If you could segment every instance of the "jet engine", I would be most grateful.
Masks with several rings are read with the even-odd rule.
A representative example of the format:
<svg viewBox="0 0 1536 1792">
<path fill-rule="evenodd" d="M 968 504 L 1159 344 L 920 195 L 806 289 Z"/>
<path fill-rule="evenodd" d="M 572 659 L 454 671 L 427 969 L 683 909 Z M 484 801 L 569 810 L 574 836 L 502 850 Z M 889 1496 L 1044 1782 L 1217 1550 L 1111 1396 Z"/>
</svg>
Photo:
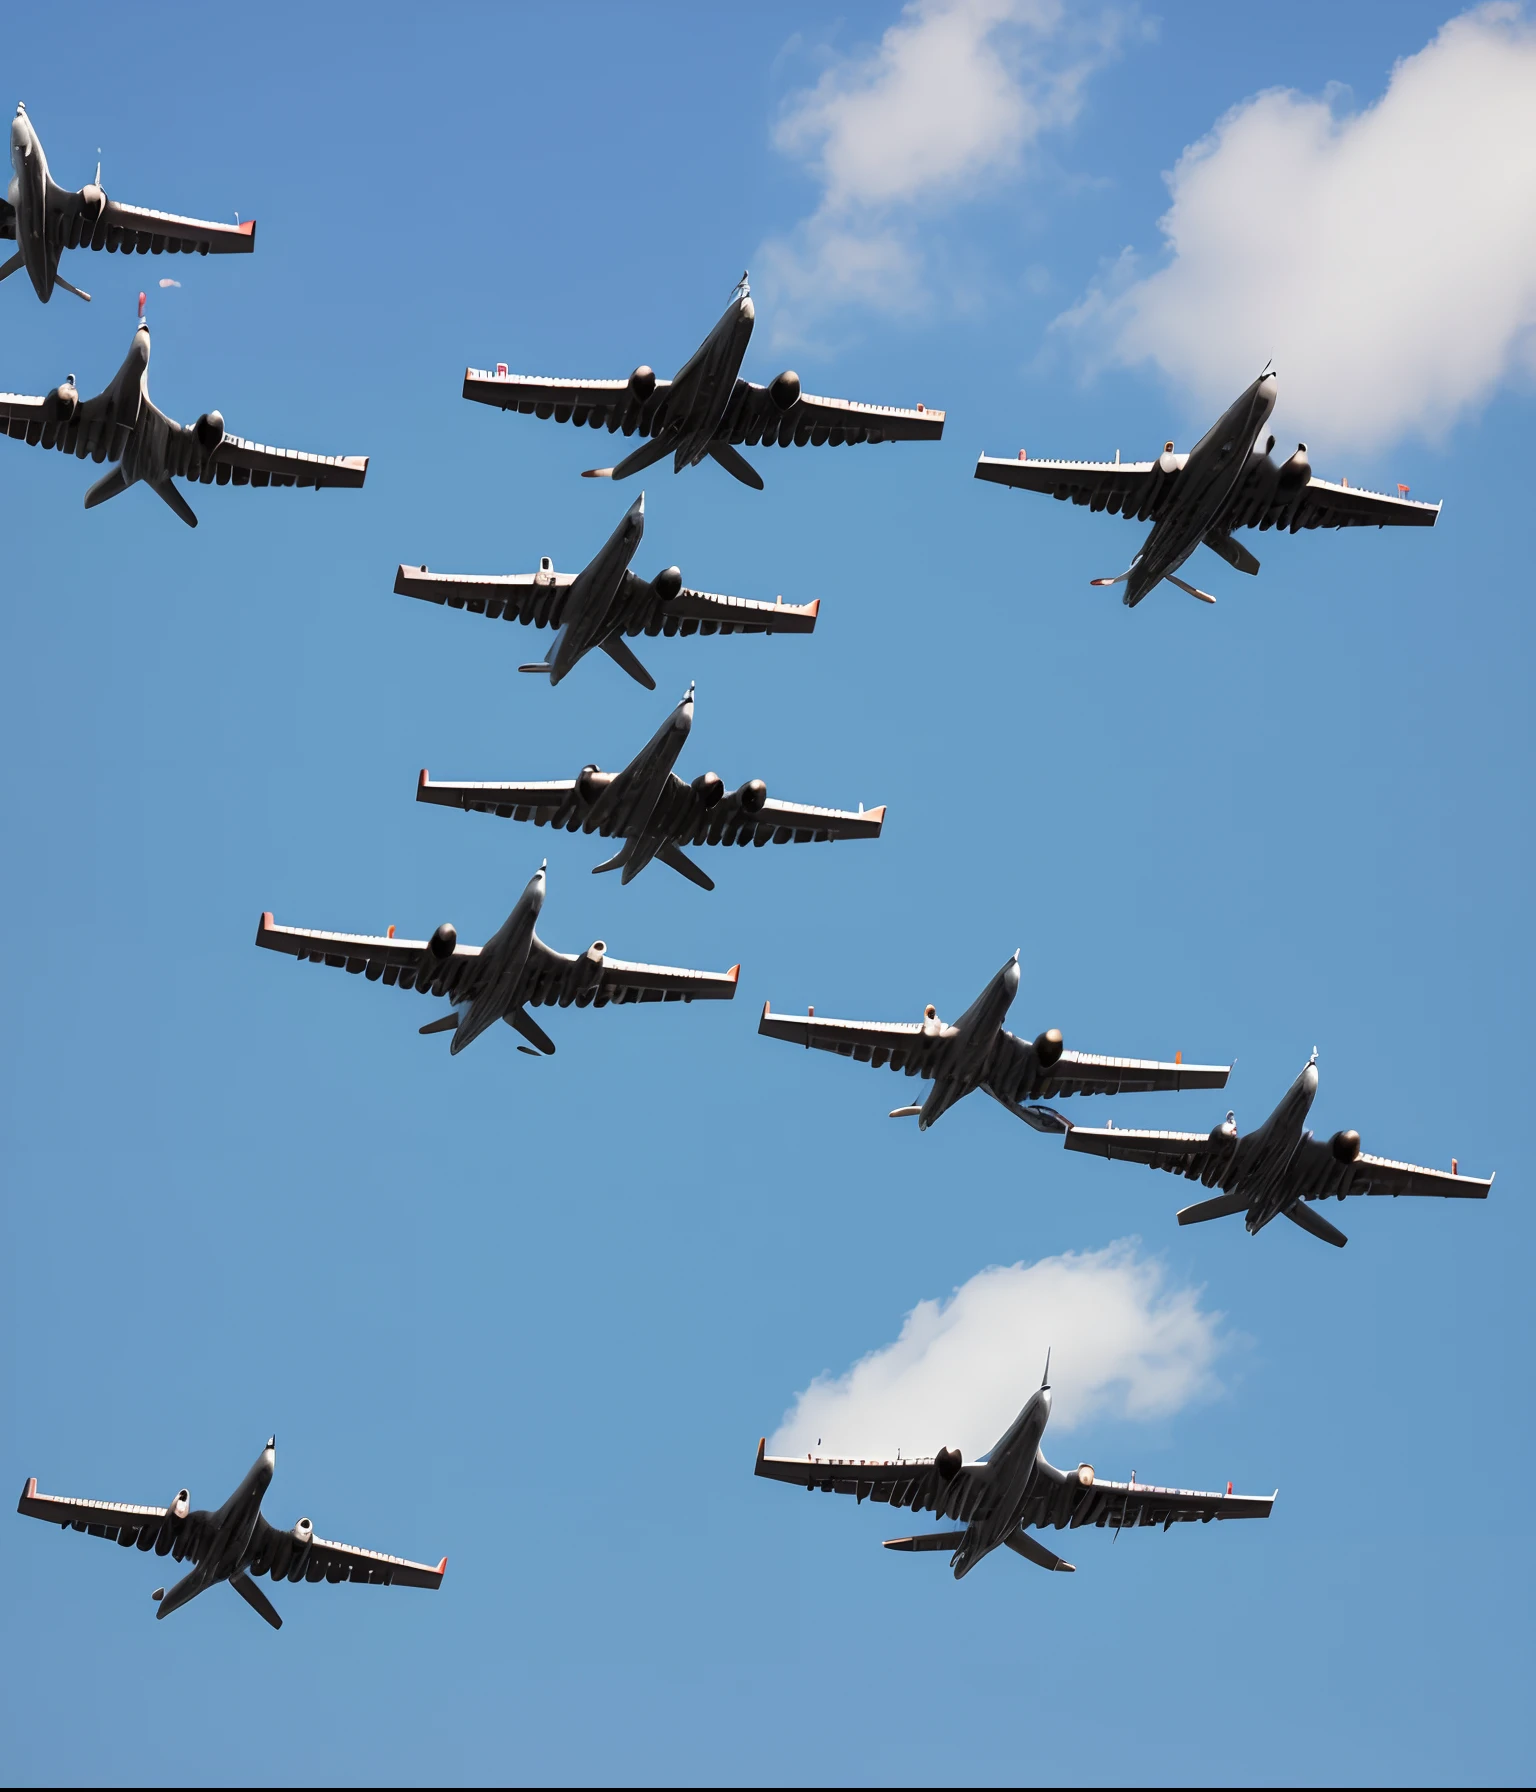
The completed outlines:
<svg viewBox="0 0 1536 1792">
<path fill-rule="evenodd" d="M 1278 478 L 1278 488 L 1283 491 L 1298 491 L 1308 484 L 1312 476 L 1312 469 L 1305 444 L 1299 444 L 1295 454 L 1280 467 Z"/>
<path fill-rule="evenodd" d="M 456 948 L 457 936 L 455 927 L 450 923 L 445 922 L 437 927 L 428 943 L 428 951 L 432 959 L 442 963 L 451 957 Z"/>
<path fill-rule="evenodd" d="M 44 422 L 69 423 L 74 417 L 79 405 L 79 394 L 71 379 L 48 394 L 44 401 Z"/>
<path fill-rule="evenodd" d="M 1094 1484 L 1095 1472 L 1092 1465 L 1084 1463 L 1079 1465 L 1077 1472 L 1077 1478 L 1080 1485 L 1086 1489 L 1091 1489 Z"/>
<path fill-rule="evenodd" d="M 692 788 L 702 807 L 706 810 L 711 810 L 720 802 L 724 794 L 723 780 L 715 772 L 707 772 L 696 777 L 692 783 Z"/>
<path fill-rule="evenodd" d="M 661 603 L 674 601 L 681 591 L 683 583 L 680 569 L 675 565 L 666 568 L 655 576 L 651 585 Z"/>
<path fill-rule="evenodd" d="M 284 1577 L 292 1583 L 303 1579 L 313 1538 L 313 1526 L 309 1517 L 301 1517 L 284 1540 L 289 1544 L 289 1557 Z"/>
<path fill-rule="evenodd" d="M 961 1452 L 957 1449 L 946 1449 L 940 1448 L 934 1459 L 934 1466 L 941 1480 L 947 1482 L 951 1481 L 962 1465 Z"/>
<path fill-rule="evenodd" d="M 593 803 L 613 780 L 615 774 L 602 772 L 594 763 L 584 767 L 577 781 L 578 791 L 583 800 Z"/>
<path fill-rule="evenodd" d="M 786 369 L 773 379 L 769 387 L 770 398 L 781 413 L 787 413 L 799 402 L 802 391 L 801 382 L 797 373 Z"/>
<path fill-rule="evenodd" d="M 579 988 L 585 990 L 593 988 L 600 982 L 605 961 L 606 941 L 598 939 L 581 955 L 576 967 L 576 980 Z"/>
<path fill-rule="evenodd" d="M 629 393 L 636 402 L 643 404 L 651 398 L 654 393 L 657 382 L 655 373 L 650 366 L 643 364 L 634 369 L 627 382 Z"/>
<path fill-rule="evenodd" d="M 1228 1146 L 1235 1144 L 1238 1135 L 1234 1116 L 1230 1111 L 1225 1119 L 1210 1131 L 1209 1140 L 1213 1147 Z"/>
<path fill-rule="evenodd" d="M 1341 1164 L 1350 1164 L 1355 1162 L 1360 1155 L 1361 1145 L 1360 1135 L 1356 1130 L 1339 1130 L 1330 1139 L 1330 1150 L 1335 1161 Z"/>
<path fill-rule="evenodd" d="M 1041 1033 L 1034 1042 L 1033 1049 L 1038 1063 L 1042 1069 L 1050 1069 L 1060 1060 L 1063 1049 L 1063 1037 L 1059 1029 L 1052 1028 Z"/>
<path fill-rule="evenodd" d="M 161 1526 L 154 1545 L 157 1556 L 167 1555 L 172 1549 L 176 1534 L 173 1528 L 186 1519 L 190 1511 L 190 1491 L 183 1487 L 167 1509 L 167 1523 Z"/>
<path fill-rule="evenodd" d="M 923 1011 L 923 1017 L 922 1030 L 925 1037 L 933 1038 L 939 1036 L 942 1030 L 942 1024 L 938 1016 L 936 1006 L 930 1003 L 926 1005 Z"/>
<path fill-rule="evenodd" d="M 198 444 L 205 454 L 212 454 L 221 445 L 225 435 L 224 420 L 221 413 L 216 410 L 200 415 L 193 427 Z"/>
<path fill-rule="evenodd" d="M 739 799 L 742 809 L 750 814 L 760 813 L 766 804 L 768 792 L 765 782 L 760 779 L 754 779 L 744 784 L 739 791 Z"/>
<path fill-rule="evenodd" d="M 1174 453 L 1174 444 L 1170 441 L 1165 444 L 1164 452 L 1159 456 L 1157 463 L 1158 470 L 1166 477 L 1170 477 L 1180 471 L 1187 461 L 1188 456 Z"/>
</svg>

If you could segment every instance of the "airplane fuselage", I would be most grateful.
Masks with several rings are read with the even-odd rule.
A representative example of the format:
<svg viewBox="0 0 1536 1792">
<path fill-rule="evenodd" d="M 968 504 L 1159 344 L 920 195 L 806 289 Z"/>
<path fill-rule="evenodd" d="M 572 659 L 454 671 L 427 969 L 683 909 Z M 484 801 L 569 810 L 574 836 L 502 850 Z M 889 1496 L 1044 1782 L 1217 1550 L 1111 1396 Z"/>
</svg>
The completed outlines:
<svg viewBox="0 0 1536 1792">
<path fill-rule="evenodd" d="M 724 419 L 754 327 L 755 309 L 749 294 L 734 298 L 707 338 L 672 381 L 668 407 L 676 407 L 675 471 L 703 460 Z"/>
<path fill-rule="evenodd" d="M 508 918 L 481 950 L 482 967 L 473 999 L 458 1008 L 459 1019 L 450 1043 L 450 1054 L 456 1054 L 517 1005 L 517 993 L 530 952 L 536 921 L 544 903 L 547 874 L 542 866 L 524 889 Z"/>
<path fill-rule="evenodd" d="M 937 1026 L 946 1042 L 943 1056 L 935 1072 L 933 1087 L 924 1101 L 919 1118 L 919 1130 L 925 1130 L 955 1103 L 984 1082 L 989 1061 L 1020 981 L 1017 955 L 993 977 L 956 1023 L 946 1028 L 935 1019 L 925 1019 L 924 1027 Z"/>
<path fill-rule="evenodd" d="M 10 140 L 12 174 L 7 196 L 14 209 L 17 245 L 27 273 L 39 298 L 46 303 L 52 295 L 57 273 L 60 246 L 49 241 L 47 202 L 50 180 L 46 155 L 26 113 L 19 108 L 12 122 Z"/>
<path fill-rule="evenodd" d="M 1294 1199 L 1289 1186 L 1290 1165 L 1305 1135 L 1305 1122 L 1318 1089 L 1318 1074 L 1314 1063 L 1307 1064 L 1270 1116 L 1252 1133 L 1242 1136 L 1229 1192 L 1249 1195 L 1249 1210 L 1244 1224 L 1251 1234 L 1257 1234 Z"/>
<path fill-rule="evenodd" d="M 1040 1442 L 1049 1419 L 1051 1403 L 1049 1387 L 1036 1390 L 982 1467 L 994 1490 L 984 1515 L 973 1520 L 951 1561 L 956 1580 L 964 1577 L 978 1562 L 1002 1544 L 1018 1523 L 1019 1517 L 1041 1466 Z"/>
<path fill-rule="evenodd" d="M 644 536 L 644 496 L 642 492 L 601 549 L 575 579 L 567 593 L 560 632 L 546 657 L 552 686 L 559 683 L 587 653 L 600 644 L 621 622 L 621 600 L 627 572 Z"/>
<path fill-rule="evenodd" d="M 1127 580 L 1125 603 L 1134 605 L 1161 580 L 1176 572 L 1200 545 L 1229 500 L 1248 463 L 1249 453 L 1275 407 L 1278 381 L 1271 373 L 1254 382 L 1192 449 L 1177 472 L 1169 509 L 1148 534 Z"/>
<path fill-rule="evenodd" d="M 647 866 L 668 837 L 650 826 L 691 730 L 694 709 L 693 686 L 647 745 L 600 795 L 588 819 L 589 827 L 597 829 L 608 823 L 627 843 L 623 856 L 622 883 L 627 883 Z"/>
<path fill-rule="evenodd" d="M 264 1496 L 273 1478 L 276 1451 L 271 1441 L 230 1497 L 215 1513 L 192 1513 L 193 1521 L 199 1521 L 207 1539 L 198 1565 L 167 1591 L 158 1603 L 157 1618 L 164 1618 L 206 1588 L 227 1579 L 249 1566 L 254 1538 Z"/>
</svg>

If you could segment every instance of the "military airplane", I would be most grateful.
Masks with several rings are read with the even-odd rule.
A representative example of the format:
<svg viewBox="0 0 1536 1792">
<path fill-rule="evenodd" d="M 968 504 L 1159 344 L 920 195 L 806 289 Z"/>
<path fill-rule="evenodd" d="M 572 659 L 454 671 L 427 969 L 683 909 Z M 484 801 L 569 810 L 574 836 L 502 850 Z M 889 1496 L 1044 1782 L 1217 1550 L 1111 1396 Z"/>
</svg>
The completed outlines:
<svg viewBox="0 0 1536 1792">
<path fill-rule="evenodd" d="M 74 194 L 53 182 L 43 148 L 23 104 L 18 104 L 9 137 L 13 173 L 6 201 L 0 201 L 0 239 L 15 239 L 18 251 L 0 267 L 0 281 L 24 267 L 40 300 L 47 304 L 56 285 L 87 302 L 91 297 L 57 272 L 64 249 L 84 248 L 124 253 L 248 253 L 254 248 L 255 220 L 229 225 L 129 206 L 108 199 L 101 186 L 100 162 L 93 181 Z"/>
<path fill-rule="evenodd" d="M 352 1582 L 438 1589 L 446 1570 L 446 1555 L 435 1567 L 319 1538 L 308 1517 L 301 1517 L 291 1530 L 275 1530 L 260 1513 L 275 1468 L 275 1437 L 271 1439 L 232 1495 L 217 1511 L 191 1510 L 188 1489 L 181 1489 L 169 1507 L 161 1508 L 38 1494 L 35 1476 L 26 1481 L 18 1506 L 18 1513 L 164 1557 L 168 1553 L 178 1562 L 190 1559 L 195 1566 L 174 1585 L 153 1591 L 160 1620 L 215 1584 L 226 1582 L 274 1629 L 281 1628 L 282 1619 L 253 1578 L 268 1573 L 273 1581 Z"/>
<path fill-rule="evenodd" d="M 367 472 L 368 457 L 329 457 L 264 446 L 226 433 L 220 411 L 204 412 L 191 427 L 178 424 L 159 410 L 148 397 L 148 375 L 151 339 L 142 313 L 129 353 L 111 383 L 96 397 L 81 400 L 71 373 L 64 384 L 40 398 L 0 393 L 0 430 L 14 439 L 115 465 L 85 493 L 84 508 L 93 508 L 142 481 L 184 522 L 195 529 L 199 519 L 173 482 L 178 477 L 193 483 L 245 486 L 362 487 Z"/>
<path fill-rule="evenodd" d="M 526 1011 L 528 1006 L 552 1005 L 602 1008 L 611 1004 L 733 998 L 740 966 L 721 974 L 608 959 L 602 939 L 575 957 L 555 951 L 539 938 L 534 927 L 545 900 L 546 868 L 543 864 L 524 889 L 506 922 L 485 946 L 459 944 L 454 926 L 444 922 L 427 941 L 396 939 L 392 927 L 386 937 L 362 936 L 276 926 L 271 911 L 262 914 L 255 944 L 312 963 L 323 963 L 451 1001 L 450 1011 L 418 1029 L 422 1035 L 451 1031 L 450 1053 L 456 1055 L 497 1020 L 503 1020 L 528 1043 L 517 1048 L 529 1055 L 553 1055 L 557 1047 Z"/>
<path fill-rule="evenodd" d="M 626 380 L 584 380 L 511 375 L 502 363 L 492 372 L 466 368 L 462 397 L 500 408 L 648 439 L 614 466 L 590 469 L 583 476 L 623 479 L 672 454 L 675 473 L 708 457 L 743 484 L 761 491 L 763 478 L 732 444 L 790 446 L 941 439 L 946 413 L 919 405 L 913 409 L 871 405 L 804 394 L 798 374 L 785 370 L 764 387 L 737 377 L 754 327 L 755 311 L 745 273 L 727 308 L 701 346 L 672 380 L 659 380 L 649 365 L 637 366 Z"/>
<path fill-rule="evenodd" d="M 1487 1197 L 1493 1180 L 1461 1175 L 1456 1159 L 1448 1173 L 1364 1154 L 1358 1131 L 1340 1130 L 1324 1143 L 1303 1127 L 1319 1085 L 1315 1053 L 1270 1116 L 1250 1134 L 1239 1135 L 1232 1112 L 1207 1134 L 1078 1127 L 1058 1117 L 1067 1149 L 1148 1165 L 1224 1192 L 1178 1211 L 1180 1226 L 1244 1213 L 1247 1232 L 1255 1235 L 1281 1213 L 1313 1237 L 1342 1248 L 1348 1238 L 1308 1205 L 1331 1197 L 1341 1201 L 1352 1195 Z"/>
<path fill-rule="evenodd" d="M 890 1118 L 918 1116 L 920 1131 L 928 1128 L 958 1101 L 978 1088 L 1036 1130 L 1057 1132 L 1070 1124 L 1052 1109 L 1037 1104 L 1047 1097 L 1224 1087 L 1231 1066 L 1184 1065 L 1181 1055 L 1172 1063 L 1094 1056 L 1065 1049 L 1059 1029 L 1044 1030 L 1033 1042 L 1015 1036 L 1002 1025 L 1020 984 L 1019 953 L 1014 953 L 955 1024 L 945 1024 L 930 1003 L 920 1023 L 850 1021 L 817 1017 L 813 1007 L 803 1016 L 773 1013 L 765 1002 L 758 1033 L 930 1079 L 934 1086 L 921 1104 L 891 1109 Z"/>
<path fill-rule="evenodd" d="M 628 675 L 650 691 L 656 688 L 654 679 L 625 641 L 623 636 L 755 633 L 809 633 L 815 628 L 820 598 L 803 607 L 749 600 L 686 588 L 676 565 L 665 568 L 648 582 L 629 569 L 645 532 L 645 499 L 643 491 L 598 553 L 579 574 L 557 573 L 547 556 L 536 574 L 473 576 L 429 572 L 426 566 L 399 565 L 394 592 L 500 619 L 557 631 L 541 662 L 520 665 L 520 672 L 546 675 L 555 686 L 594 648 L 600 648 Z"/>
<path fill-rule="evenodd" d="M 1237 528 L 1302 529 L 1400 525 L 1434 526 L 1442 506 L 1407 499 L 1405 486 L 1396 498 L 1314 478 L 1305 443 L 1281 466 L 1272 462 L 1273 434 L 1261 450 L 1256 443 L 1275 406 L 1278 379 L 1272 370 L 1255 380 L 1187 454 L 1175 453 L 1172 440 L 1152 462 L 1074 462 L 980 456 L 974 477 L 1154 524 L 1127 572 L 1090 581 L 1095 586 L 1125 585 L 1123 603 L 1132 607 L 1164 579 L 1196 599 L 1215 604 L 1215 597 L 1176 575 L 1202 542 L 1237 571 L 1257 575 L 1260 561 L 1231 534 Z"/>
<path fill-rule="evenodd" d="M 1070 1573 L 1076 1569 L 1028 1534 L 1031 1528 L 1075 1529 L 1087 1525 L 1115 1530 L 1217 1519 L 1268 1518 L 1277 1496 L 1240 1496 L 1201 1492 L 1098 1479 L 1090 1464 L 1066 1472 L 1048 1463 L 1039 1445 L 1052 1408 L 1047 1377 L 991 1451 L 973 1462 L 964 1462 L 959 1449 L 942 1449 L 932 1458 L 885 1460 L 767 1457 L 765 1439 L 759 1443 L 755 1475 L 814 1490 L 841 1493 L 962 1522 L 965 1528 L 886 1540 L 884 1548 L 906 1552 L 949 1552 L 957 1581 L 1001 1544 L 1045 1570 Z"/>
<path fill-rule="evenodd" d="M 737 846 L 879 837 L 886 807 L 850 812 L 772 800 L 762 779 L 752 779 L 729 793 L 718 775 L 710 771 L 685 784 L 672 769 L 690 734 L 694 710 L 694 684 L 684 697 L 643 750 L 621 772 L 606 772 L 589 763 L 576 779 L 509 783 L 456 783 L 432 780 L 424 768 L 418 783 L 417 800 L 621 840 L 622 847 L 613 857 L 593 868 L 595 874 L 620 869 L 624 885 L 656 859 L 707 891 L 715 888 L 713 880 L 681 850 L 683 844 Z"/>
</svg>

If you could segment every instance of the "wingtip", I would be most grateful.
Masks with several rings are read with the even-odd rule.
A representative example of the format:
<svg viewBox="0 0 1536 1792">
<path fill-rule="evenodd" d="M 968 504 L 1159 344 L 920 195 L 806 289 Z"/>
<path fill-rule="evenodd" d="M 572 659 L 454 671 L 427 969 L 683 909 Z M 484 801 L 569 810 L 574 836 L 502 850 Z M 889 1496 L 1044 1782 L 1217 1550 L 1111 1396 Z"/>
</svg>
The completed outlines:
<svg viewBox="0 0 1536 1792">
<path fill-rule="evenodd" d="M 421 792 L 425 790 L 429 782 L 429 773 L 427 768 L 422 768 L 419 774 L 418 783 L 418 799 Z"/>
<path fill-rule="evenodd" d="M 765 1459 L 766 1443 L 765 1437 L 760 1437 L 756 1459 L 756 1467 L 760 1470 Z M 35 1481 L 32 1485 L 35 1487 Z"/>
<path fill-rule="evenodd" d="M 259 926 L 259 934 L 274 929 L 275 921 L 273 911 L 263 911 L 260 917 Z"/>
<path fill-rule="evenodd" d="M 739 962 L 730 968 L 726 975 L 733 985 L 737 984 L 741 967 Z"/>
<path fill-rule="evenodd" d="M 876 808 L 866 811 L 868 818 L 874 821 L 877 826 L 883 826 L 887 806 L 883 804 Z"/>
<path fill-rule="evenodd" d="M 582 470 L 581 477 L 589 479 L 613 478 L 613 467 Z"/>
<path fill-rule="evenodd" d="M 771 1008 L 771 1001 L 766 999 L 765 1000 L 760 1018 L 760 1024 L 768 1018 Z"/>
<path fill-rule="evenodd" d="M 445 1575 L 448 1561 L 446 1554 L 441 1560 L 436 1571 L 440 1578 Z"/>
<path fill-rule="evenodd" d="M 821 601 L 819 597 L 812 601 L 808 607 L 808 612 L 813 621 L 818 617 L 820 604 Z"/>
<path fill-rule="evenodd" d="M 256 228 L 256 219 L 250 219 L 242 222 L 238 227 L 240 234 L 245 235 L 254 239 Z"/>
</svg>

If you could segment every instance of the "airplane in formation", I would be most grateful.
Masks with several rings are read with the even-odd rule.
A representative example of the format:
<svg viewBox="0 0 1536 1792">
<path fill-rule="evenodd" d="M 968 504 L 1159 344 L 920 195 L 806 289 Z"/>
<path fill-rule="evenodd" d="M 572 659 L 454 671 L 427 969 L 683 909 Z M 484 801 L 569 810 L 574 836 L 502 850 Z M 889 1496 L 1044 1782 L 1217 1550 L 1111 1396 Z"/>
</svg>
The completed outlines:
<svg viewBox="0 0 1536 1792">
<path fill-rule="evenodd" d="M 1364 1154 L 1357 1130 L 1340 1130 L 1324 1143 L 1304 1127 L 1319 1085 L 1315 1053 L 1270 1116 L 1248 1135 L 1239 1135 L 1232 1112 L 1208 1134 L 1078 1127 L 1059 1115 L 1052 1116 L 1068 1150 L 1147 1165 L 1224 1192 L 1178 1211 L 1180 1226 L 1243 1213 L 1247 1232 L 1255 1235 L 1281 1214 L 1314 1237 L 1340 1248 L 1348 1238 L 1313 1209 L 1311 1203 L 1360 1195 L 1486 1198 L 1494 1180 L 1463 1175 L 1454 1158 L 1449 1173 Z"/>
<path fill-rule="evenodd" d="M 923 1103 L 891 1109 L 891 1118 L 915 1116 L 924 1131 L 958 1101 L 979 1089 L 1036 1130 L 1055 1132 L 1067 1123 L 1054 1110 L 1035 1104 L 1054 1097 L 1225 1087 L 1231 1066 L 1184 1065 L 1181 1056 L 1173 1063 L 1095 1056 L 1065 1049 L 1060 1029 L 1046 1029 L 1032 1042 L 1010 1033 L 1003 1024 L 1020 984 L 1019 955 L 1014 953 L 955 1024 L 944 1023 L 931 1003 L 918 1023 L 853 1021 L 818 1017 L 812 1007 L 805 1016 L 773 1013 L 765 1002 L 758 1033 L 933 1081 Z"/>
<path fill-rule="evenodd" d="M 1269 458 L 1276 439 L 1270 434 L 1262 450 L 1256 443 L 1276 405 L 1277 375 L 1268 370 L 1251 384 L 1187 454 L 1176 453 L 1171 439 L 1153 462 L 1078 462 L 980 456 L 974 477 L 1154 524 L 1127 572 L 1090 581 L 1095 586 L 1125 585 L 1123 603 L 1133 607 L 1163 579 L 1208 604 L 1216 598 L 1176 575 L 1202 542 L 1237 571 L 1257 575 L 1260 563 L 1248 548 L 1234 539 L 1233 530 L 1245 528 L 1298 530 L 1358 526 L 1434 526 L 1442 506 L 1408 499 L 1406 486 L 1394 497 L 1314 478 L 1305 443 L 1282 465 Z"/>
<path fill-rule="evenodd" d="M 763 478 L 735 446 L 793 446 L 941 439 L 946 413 L 920 405 L 907 409 L 818 397 L 803 392 L 797 373 L 782 371 L 765 387 L 737 377 L 754 328 L 755 310 L 745 273 L 727 308 L 706 339 L 672 380 L 659 380 L 649 365 L 638 365 L 627 379 L 585 380 L 510 375 L 503 363 L 493 371 L 466 369 L 462 395 L 466 399 L 512 411 L 646 439 L 615 466 L 589 469 L 583 477 L 623 479 L 671 455 L 676 473 L 708 457 L 743 484 L 761 491 Z"/>
<path fill-rule="evenodd" d="M 12 174 L 6 201 L 0 201 L 0 239 L 15 239 L 18 249 L 0 268 L 0 281 L 24 268 L 41 302 L 48 303 L 56 285 L 87 302 L 91 297 L 57 272 L 63 250 L 80 248 L 122 253 L 248 253 L 254 248 L 255 220 L 228 225 L 130 206 L 109 200 L 101 186 L 100 162 L 93 180 L 77 192 L 68 192 L 53 181 L 42 145 L 23 104 L 18 104 L 10 135 Z"/>
<path fill-rule="evenodd" d="M 603 1008 L 610 1005 L 734 998 L 740 965 L 720 974 L 609 959 L 605 941 L 597 940 L 584 954 L 567 955 L 551 949 L 534 931 L 546 894 L 546 866 L 541 864 L 500 929 L 484 946 L 460 944 L 452 923 L 442 923 L 426 941 L 364 936 L 276 926 L 271 911 L 262 914 L 255 944 L 312 963 L 323 963 L 393 985 L 450 999 L 451 1011 L 419 1028 L 422 1035 L 451 1031 L 450 1054 L 457 1054 L 498 1020 L 503 1020 L 528 1043 L 517 1048 L 529 1055 L 553 1055 L 557 1047 L 526 1011 L 529 1006 L 553 1005 Z"/>
<path fill-rule="evenodd" d="M 148 383 L 151 337 L 140 294 L 140 320 L 127 357 L 109 385 L 95 397 L 81 400 L 71 373 L 64 384 L 40 398 L 0 392 L 0 431 L 19 441 L 115 465 L 85 493 L 84 508 L 91 509 L 138 483 L 146 484 L 187 525 L 196 528 L 198 518 L 173 481 L 178 477 L 192 483 L 246 486 L 362 487 L 367 472 L 368 457 L 329 457 L 264 446 L 226 433 L 221 412 L 204 412 L 193 425 L 184 426 L 169 418 L 150 401 Z"/>
<path fill-rule="evenodd" d="M 648 582 L 629 569 L 645 532 L 645 495 L 643 491 L 598 553 L 578 574 L 557 573 L 550 558 L 543 558 L 538 573 L 478 577 L 430 572 L 426 566 L 399 565 L 394 592 L 486 616 L 557 631 L 541 662 L 520 665 L 520 672 L 546 675 L 555 686 L 594 648 L 599 648 L 644 689 L 655 690 L 655 681 L 625 641 L 624 636 L 809 633 L 815 628 L 820 598 L 803 607 L 749 600 L 685 588 L 678 566 L 666 567 Z"/>
<path fill-rule="evenodd" d="M 688 739 L 694 716 L 694 684 L 641 752 L 620 772 L 606 772 L 589 763 L 576 779 L 509 783 L 460 783 L 432 780 L 424 768 L 420 775 L 416 800 L 470 812 L 476 811 L 621 841 L 620 851 L 592 869 L 596 873 L 618 870 L 625 885 L 656 859 L 705 890 L 714 890 L 714 881 L 681 850 L 684 845 L 738 846 L 880 837 L 886 807 L 852 812 L 795 804 L 768 797 L 765 781 L 753 778 L 728 793 L 720 776 L 708 771 L 686 784 L 672 769 Z"/>
<path fill-rule="evenodd" d="M 967 1464 L 958 1449 L 942 1449 L 932 1458 L 883 1461 L 767 1456 L 765 1439 L 759 1442 L 755 1475 L 808 1489 L 846 1494 L 961 1522 L 965 1528 L 885 1540 L 884 1548 L 905 1552 L 949 1552 L 957 1581 L 1000 1545 L 1047 1571 L 1072 1573 L 1076 1569 L 1028 1534 L 1031 1529 L 1168 1527 L 1175 1522 L 1268 1518 L 1278 1494 L 1259 1496 L 1212 1493 L 1101 1480 L 1089 1463 L 1067 1472 L 1050 1464 L 1039 1445 L 1052 1409 L 1047 1360 L 1045 1379 L 989 1453 Z"/>
<path fill-rule="evenodd" d="M 281 1628 L 282 1619 L 255 1581 L 265 1573 L 275 1581 L 343 1582 L 439 1589 L 446 1570 L 446 1555 L 435 1567 L 319 1538 L 308 1517 L 301 1517 L 291 1530 L 277 1530 L 262 1516 L 261 1507 L 275 1469 L 275 1437 L 271 1439 L 231 1496 L 216 1511 L 192 1510 L 188 1489 L 182 1488 L 168 1508 L 38 1494 L 36 1477 L 26 1480 L 18 1506 L 18 1513 L 115 1542 L 122 1547 L 193 1562 L 191 1570 L 169 1588 L 155 1589 L 156 1617 L 161 1620 L 212 1586 L 226 1582 L 274 1629 Z"/>
</svg>

